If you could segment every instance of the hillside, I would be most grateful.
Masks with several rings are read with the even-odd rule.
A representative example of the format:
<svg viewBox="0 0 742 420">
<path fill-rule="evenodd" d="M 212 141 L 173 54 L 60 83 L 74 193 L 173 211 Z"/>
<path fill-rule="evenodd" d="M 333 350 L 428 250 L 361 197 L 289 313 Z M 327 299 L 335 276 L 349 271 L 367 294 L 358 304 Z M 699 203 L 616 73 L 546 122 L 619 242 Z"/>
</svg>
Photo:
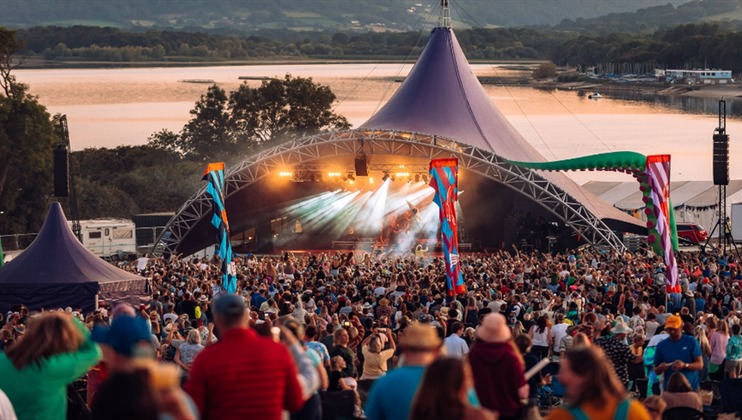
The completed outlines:
<svg viewBox="0 0 742 420">
<path fill-rule="evenodd" d="M 582 33 L 593 33 L 604 34 L 624 32 L 629 33 L 643 33 L 648 34 L 661 29 L 665 29 L 684 24 L 707 22 L 719 22 L 722 26 L 732 29 L 742 26 L 742 0 L 694 0 L 675 6 L 670 3 L 646 8 L 634 12 L 616 13 L 589 19 L 565 19 L 555 29 L 572 30 Z"/>
<path fill-rule="evenodd" d="M 73 25 L 108 26 L 123 28 L 140 27 L 191 29 L 201 28 L 249 31 L 260 29 L 337 30 L 419 30 L 424 24 L 437 21 L 439 0 L 192 0 L 187 1 L 175 0 L 0 0 L 0 25 L 15 28 L 50 25 L 69 26 Z M 680 5 L 688 0 L 451 0 L 452 16 L 457 26 L 470 27 L 547 25 L 557 24 L 565 19 L 587 19 L 614 13 L 634 12 L 642 8 L 671 4 Z"/>
</svg>

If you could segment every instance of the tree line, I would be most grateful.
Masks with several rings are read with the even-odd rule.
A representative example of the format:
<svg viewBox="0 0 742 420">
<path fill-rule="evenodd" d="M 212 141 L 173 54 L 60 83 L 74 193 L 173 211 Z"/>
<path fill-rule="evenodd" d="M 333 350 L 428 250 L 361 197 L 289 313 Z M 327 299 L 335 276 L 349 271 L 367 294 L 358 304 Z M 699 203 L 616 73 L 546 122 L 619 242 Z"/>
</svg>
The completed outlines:
<svg viewBox="0 0 742 420">
<path fill-rule="evenodd" d="M 386 32 L 372 33 L 265 31 L 248 36 L 228 35 L 199 32 L 179 32 L 152 30 L 144 32 L 128 32 L 113 28 L 75 26 L 71 27 L 43 27 L 18 30 L 16 36 L 27 56 L 39 56 L 52 61 L 142 62 L 183 61 L 219 61 L 281 58 L 350 59 L 416 57 L 424 47 L 426 34 L 409 32 L 401 33 Z M 619 33 L 583 35 L 573 31 L 549 29 L 517 28 L 477 29 L 456 31 L 462 47 L 468 59 L 527 60 L 550 60 L 559 65 L 586 67 L 610 63 L 636 65 L 647 67 L 686 68 L 710 67 L 742 71 L 742 35 L 728 25 L 713 23 L 681 25 L 656 31 L 651 34 Z"/>
<path fill-rule="evenodd" d="M 152 135 L 147 146 L 121 146 L 114 149 L 87 149 L 71 153 L 71 165 L 80 218 L 115 217 L 129 218 L 136 213 L 171 211 L 178 208 L 202 185 L 201 176 L 206 163 L 212 161 L 225 161 L 230 166 L 239 162 L 251 154 L 281 142 L 325 131 L 349 128 L 348 120 L 332 111 L 336 97 L 329 87 L 315 83 L 312 79 L 286 75 L 282 78 L 266 80 L 258 87 L 250 87 L 245 83 L 230 93 L 215 85 L 208 87 L 190 112 L 191 118 L 178 134 L 165 129 Z M 59 115 L 51 116 L 37 98 L 28 93 L 29 87 L 17 81 L 13 73 L 21 63 L 13 57 L 21 50 L 13 32 L 0 28 L 0 234 L 39 232 L 49 203 L 53 200 L 53 169 L 52 154 L 54 146 L 65 140 L 59 125 Z M 61 203 L 69 215 L 69 199 L 63 198 Z"/>
</svg>

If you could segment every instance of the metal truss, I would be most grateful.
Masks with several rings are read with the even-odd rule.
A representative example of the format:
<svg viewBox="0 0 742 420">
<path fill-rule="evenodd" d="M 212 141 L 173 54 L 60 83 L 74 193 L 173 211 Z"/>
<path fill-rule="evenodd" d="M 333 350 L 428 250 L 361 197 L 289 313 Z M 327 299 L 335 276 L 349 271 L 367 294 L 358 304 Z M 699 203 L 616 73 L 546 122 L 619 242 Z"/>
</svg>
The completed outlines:
<svg viewBox="0 0 742 420">
<path fill-rule="evenodd" d="M 428 134 L 382 130 L 351 130 L 338 132 L 324 133 L 287 142 L 259 152 L 227 170 L 226 175 L 226 200 L 240 190 L 273 173 L 302 165 L 318 164 L 322 158 L 340 155 L 355 155 L 363 150 L 368 155 L 393 155 L 399 158 L 405 157 L 431 159 L 446 157 L 457 157 L 461 167 L 500 183 L 532 199 L 582 236 L 588 243 L 606 245 L 614 250 L 622 252 L 626 249 L 619 237 L 600 219 L 589 211 L 577 200 L 532 170 L 510 164 L 502 157 L 494 153 L 443 137 Z M 210 214 L 211 204 L 204 187 L 186 201 L 166 226 L 156 243 L 160 245 L 152 252 L 159 253 L 166 252 L 175 253 L 191 229 L 205 216 Z"/>
<path fill-rule="evenodd" d="M 369 164 L 368 167 L 369 172 L 387 172 L 391 173 L 398 172 L 404 172 L 412 174 L 417 173 L 423 173 L 427 174 L 429 170 L 429 165 L 425 164 L 426 165 L 399 163 L 393 163 L 391 164 Z M 335 171 L 343 173 L 351 172 L 355 172 L 355 167 L 351 165 L 325 164 L 302 164 L 294 167 L 293 170 L 299 172 L 318 172 L 323 173 Z"/>
</svg>

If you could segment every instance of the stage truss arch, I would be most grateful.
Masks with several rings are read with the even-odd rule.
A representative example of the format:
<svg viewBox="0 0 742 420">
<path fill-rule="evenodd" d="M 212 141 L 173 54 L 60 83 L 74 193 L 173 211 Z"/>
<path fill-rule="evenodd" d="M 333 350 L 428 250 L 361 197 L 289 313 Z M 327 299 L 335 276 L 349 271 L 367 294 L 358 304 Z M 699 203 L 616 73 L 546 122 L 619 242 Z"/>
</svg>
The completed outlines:
<svg viewBox="0 0 742 420">
<path fill-rule="evenodd" d="M 588 243 L 607 246 L 616 251 L 623 252 L 627 249 L 622 241 L 604 222 L 589 211 L 577 200 L 539 175 L 536 171 L 508 163 L 506 159 L 491 152 L 450 139 L 430 134 L 387 130 L 356 130 L 324 133 L 293 140 L 256 153 L 227 170 L 225 193 L 227 201 L 231 195 L 282 168 L 314 162 L 330 156 L 355 155 L 362 150 L 368 155 L 389 155 L 428 159 L 447 157 L 458 157 L 460 167 L 500 183 L 531 198 L 581 235 Z M 182 205 L 155 242 L 154 255 L 174 254 L 191 229 L 204 217 L 211 214 L 211 203 L 203 187 Z"/>
</svg>

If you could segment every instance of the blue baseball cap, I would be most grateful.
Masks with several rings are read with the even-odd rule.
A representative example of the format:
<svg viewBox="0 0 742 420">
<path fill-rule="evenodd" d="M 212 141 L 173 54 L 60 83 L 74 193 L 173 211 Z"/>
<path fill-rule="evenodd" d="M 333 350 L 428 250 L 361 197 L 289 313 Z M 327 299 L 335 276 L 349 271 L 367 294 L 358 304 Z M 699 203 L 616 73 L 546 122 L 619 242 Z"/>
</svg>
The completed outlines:
<svg viewBox="0 0 742 420">
<path fill-rule="evenodd" d="M 93 330 L 91 336 L 92 340 L 101 344 L 105 344 L 113 348 L 119 354 L 130 357 L 134 356 L 135 350 L 141 342 L 145 342 L 150 346 L 152 335 L 144 319 L 128 316 L 120 316 L 113 319 L 110 327 L 96 326 Z"/>
</svg>

